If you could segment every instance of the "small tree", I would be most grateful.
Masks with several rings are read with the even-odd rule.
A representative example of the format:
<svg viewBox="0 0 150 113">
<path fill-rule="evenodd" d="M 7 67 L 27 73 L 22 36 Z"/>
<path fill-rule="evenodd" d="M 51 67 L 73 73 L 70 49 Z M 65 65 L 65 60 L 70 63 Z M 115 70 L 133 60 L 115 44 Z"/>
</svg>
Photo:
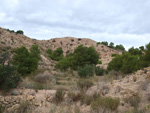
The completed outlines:
<svg viewBox="0 0 150 113">
<path fill-rule="evenodd" d="M 120 71 L 126 74 L 134 72 L 138 70 L 139 68 L 140 70 L 140 64 L 139 66 L 140 62 L 140 59 L 136 56 L 130 54 L 130 53 L 125 52 L 121 55 L 117 55 L 108 65 L 108 66 L 107 70 L 110 71 L 111 70 Z"/>
<path fill-rule="evenodd" d="M 141 65 L 142 67 L 146 67 L 150 66 L 150 43 L 146 45 L 145 54 L 146 55 L 141 56 Z"/>
<path fill-rule="evenodd" d="M 21 30 L 19 30 L 15 33 L 18 34 L 23 34 L 25 33 Z"/>
<path fill-rule="evenodd" d="M 140 46 L 139 49 L 142 51 L 144 51 L 144 46 Z"/>
<path fill-rule="evenodd" d="M 82 46 L 84 45 L 81 45 L 77 47 L 74 51 L 74 52 L 69 54 L 64 58 L 59 61 L 58 62 L 55 67 L 61 69 L 61 70 L 63 69 L 65 70 L 70 67 L 71 68 L 75 70 L 77 70 L 78 67 L 84 67 L 86 65 L 96 65 L 98 63 L 99 59 L 99 55 L 93 47 L 87 47 L 89 48 Z"/>
<path fill-rule="evenodd" d="M 108 46 L 108 42 L 106 41 L 102 41 L 101 44 Z"/>
<path fill-rule="evenodd" d="M 39 60 L 40 59 L 40 55 L 39 55 L 40 53 L 37 46 L 32 46 L 30 50 L 31 50 L 31 53 L 27 51 L 29 50 L 25 49 L 27 48 L 23 46 L 19 48 L 18 48 L 15 50 L 15 54 L 14 54 L 12 63 L 16 66 L 18 67 L 18 72 L 22 75 L 31 74 L 29 73 L 33 72 L 37 69 Z"/>
<path fill-rule="evenodd" d="M 110 48 L 114 48 L 114 43 L 112 42 L 110 42 L 109 46 Z"/>
<path fill-rule="evenodd" d="M 124 51 L 125 50 L 124 46 L 120 44 L 121 45 L 116 45 L 115 49 L 119 49 Z"/>
<path fill-rule="evenodd" d="M 48 52 L 49 56 L 52 60 L 58 61 L 61 60 L 64 56 L 63 57 L 63 52 L 62 48 L 57 48 L 56 50 L 52 52 L 49 48 Z"/>
<path fill-rule="evenodd" d="M 132 55 L 142 55 L 141 49 L 140 51 L 138 48 L 131 47 L 133 48 L 131 48 L 127 51 Z"/>
<path fill-rule="evenodd" d="M 41 59 L 40 54 L 41 53 L 38 47 L 38 45 L 32 45 L 32 47 L 30 49 L 31 56 L 37 59 L 38 60 L 40 60 Z"/>
</svg>

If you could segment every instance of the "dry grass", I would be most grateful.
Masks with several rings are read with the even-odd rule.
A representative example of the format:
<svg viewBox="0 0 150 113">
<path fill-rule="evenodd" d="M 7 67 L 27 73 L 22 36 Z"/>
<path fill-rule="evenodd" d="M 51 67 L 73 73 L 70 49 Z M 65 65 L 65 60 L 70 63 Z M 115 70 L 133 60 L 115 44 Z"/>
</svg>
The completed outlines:
<svg viewBox="0 0 150 113">
<path fill-rule="evenodd" d="M 49 113 L 81 113 L 81 111 L 79 107 L 77 106 L 67 105 L 69 106 L 61 105 L 52 105 L 50 109 Z"/>
<path fill-rule="evenodd" d="M 24 102 L 22 102 L 17 110 L 17 112 L 15 113 L 32 113 L 33 109 L 34 109 L 34 107 L 30 102 L 26 101 Z"/>
</svg>

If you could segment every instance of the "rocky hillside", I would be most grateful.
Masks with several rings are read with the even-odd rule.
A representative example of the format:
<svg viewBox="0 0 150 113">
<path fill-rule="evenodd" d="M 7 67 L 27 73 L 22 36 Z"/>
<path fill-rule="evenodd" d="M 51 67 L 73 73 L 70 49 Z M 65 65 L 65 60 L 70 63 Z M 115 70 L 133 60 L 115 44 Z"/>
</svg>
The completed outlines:
<svg viewBox="0 0 150 113">
<path fill-rule="evenodd" d="M 83 45 L 87 47 L 92 46 L 96 49 L 99 54 L 100 52 L 100 56 L 103 63 L 102 65 L 105 67 L 107 66 L 108 62 L 112 59 L 111 55 L 114 54 L 121 54 L 121 51 L 113 49 L 110 48 L 104 45 L 100 44 L 97 45 L 97 42 L 90 39 L 82 38 L 67 37 L 61 38 L 55 38 L 48 40 L 40 40 L 32 39 L 24 35 L 20 34 L 12 33 L 6 30 L 7 29 L 0 28 L 0 51 L 2 51 L 6 49 L 8 50 L 12 50 L 18 47 L 25 46 L 29 49 L 33 44 L 37 44 L 41 50 L 42 54 L 41 53 L 42 60 L 41 65 L 45 65 L 47 69 L 51 67 L 47 66 L 52 64 L 52 68 L 54 64 L 55 63 L 48 58 L 47 59 L 46 53 L 45 55 L 47 49 L 52 48 L 50 49 L 54 50 L 60 47 L 63 49 L 64 53 L 64 55 L 73 51 L 78 46 L 82 44 Z"/>
</svg>

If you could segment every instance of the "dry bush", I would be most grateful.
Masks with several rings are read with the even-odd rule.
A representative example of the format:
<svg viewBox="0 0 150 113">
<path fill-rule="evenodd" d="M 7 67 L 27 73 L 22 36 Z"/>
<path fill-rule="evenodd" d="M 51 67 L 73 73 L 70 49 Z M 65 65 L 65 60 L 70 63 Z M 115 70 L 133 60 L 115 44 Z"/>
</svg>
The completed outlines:
<svg viewBox="0 0 150 113">
<path fill-rule="evenodd" d="M 79 79 L 78 83 L 77 81 L 77 86 L 81 91 L 85 91 L 89 89 L 93 84 L 93 81 L 89 79 Z"/>
<path fill-rule="evenodd" d="M 111 71 L 107 74 L 110 75 L 112 78 L 113 79 L 117 80 L 122 78 L 126 76 L 123 74 L 123 73 L 112 70 L 113 71 Z"/>
<path fill-rule="evenodd" d="M 30 102 L 26 101 L 24 102 L 22 102 L 17 110 L 17 112 L 15 113 L 32 113 L 33 109 L 34 109 L 34 107 Z"/>
<path fill-rule="evenodd" d="M 48 74 L 38 74 L 38 75 L 34 77 L 34 79 L 35 81 L 40 83 L 44 83 L 51 80 L 52 79 L 52 75 Z"/>
<path fill-rule="evenodd" d="M 50 109 L 49 113 L 81 113 L 80 108 L 76 106 L 72 106 L 70 105 L 66 106 L 62 105 L 52 105 Z"/>
<path fill-rule="evenodd" d="M 118 98 L 105 97 L 97 96 L 94 100 L 91 105 L 91 108 L 93 112 L 98 113 L 99 113 L 102 109 L 104 113 L 108 111 L 113 111 L 117 110 L 118 107 L 120 103 L 120 99 Z"/>
<path fill-rule="evenodd" d="M 141 100 L 141 96 L 140 98 L 139 94 L 135 94 L 137 95 L 124 99 L 125 102 L 128 103 L 135 108 L 137 108 L 138 107 Z"/>
<path fill-rule="evenodd" d="M 83 93 L 79 92 L 80 93 L 69 92 L 68 95 L 69 98 L 73 100 L 72 101 L 76 102 L 77 101 L 81 100 L 81 99 L 83 95 Z"/>
<path fill-rule="evenodd" d="M 146 91 L 149 85 L 150 81 L 148 80 L 147 80 L 140 85 L 142 86 L 140 86 L 143 91 Z"/>
<path fill-rule="evenodd" d="M 108 94 L 110 89 L 107 85 L 103 85 L 102 88 L 102 95 Z"/>
<path fill-rule="evenodd" d="M 53 101 L 57 104 L 61 103 L 64 99 L 65 91 L 61 89 L 59 89 L 56 91 L 55 98 L 54 96 Z"/>
</svg>

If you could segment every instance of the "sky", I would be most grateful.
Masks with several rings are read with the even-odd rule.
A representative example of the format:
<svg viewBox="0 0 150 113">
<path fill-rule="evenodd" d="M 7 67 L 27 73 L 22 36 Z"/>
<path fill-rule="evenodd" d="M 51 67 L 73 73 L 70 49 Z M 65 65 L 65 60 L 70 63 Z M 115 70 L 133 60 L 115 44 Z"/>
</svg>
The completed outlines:
<svg viewBox="0 0 150 113">
<path fill-rule="evenodd" d="M 120 44 L 124 45 L 126 49 L 127 49 L 133 46 L 137 47 L 148 44 L 150 41 L 150 0 L 0 0 L 0 27 L 4 28 L 8 28 L 12 30 L 23 30 L 25 35 L 31 38 L 42 40 L 47 40 L 53 38 L 69 36 L 73 37 L 82 38 L 89 38 L 99 42 L 104 41 L 113 42 L 116 44 Z"/>
</svg>

